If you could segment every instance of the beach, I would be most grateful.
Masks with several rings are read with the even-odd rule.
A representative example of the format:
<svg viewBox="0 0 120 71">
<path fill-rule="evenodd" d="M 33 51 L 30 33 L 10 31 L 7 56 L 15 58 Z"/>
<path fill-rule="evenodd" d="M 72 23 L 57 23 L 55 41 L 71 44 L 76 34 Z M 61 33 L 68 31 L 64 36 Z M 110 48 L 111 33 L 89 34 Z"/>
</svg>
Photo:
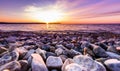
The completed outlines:
<svg viewBox="0 0 120 71">
<path fill-rule="evenodd" d="M 0 71 L 116 71 L 119 69 L 119 65 L 120 61 L 119 62 L 120 56 L 120 34 L 111 32 L 103 31 L 92 32 L 78 31 L 33 31 L 0 31 Z"/>
</svg>

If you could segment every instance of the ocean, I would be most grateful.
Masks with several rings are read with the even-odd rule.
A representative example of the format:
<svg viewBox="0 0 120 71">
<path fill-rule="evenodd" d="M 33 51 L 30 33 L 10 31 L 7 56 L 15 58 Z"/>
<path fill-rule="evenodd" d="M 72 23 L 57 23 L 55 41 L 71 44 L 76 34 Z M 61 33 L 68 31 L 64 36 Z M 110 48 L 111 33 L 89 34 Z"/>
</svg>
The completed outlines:
<svg viewBox="0 0 120 71">
<path fill-rule="evenodd" d="M 68 30 L 73 31 L 107 31 L 116 33 L 120 33 L 120 24 L 88 24 L 90 25 L 86 24 L 82 25 L 84 24 L 47 24 L 49 25 L 45 24 L 0 24 L 0 30 L 5 31 L 64 31 Z"/>
</svg>

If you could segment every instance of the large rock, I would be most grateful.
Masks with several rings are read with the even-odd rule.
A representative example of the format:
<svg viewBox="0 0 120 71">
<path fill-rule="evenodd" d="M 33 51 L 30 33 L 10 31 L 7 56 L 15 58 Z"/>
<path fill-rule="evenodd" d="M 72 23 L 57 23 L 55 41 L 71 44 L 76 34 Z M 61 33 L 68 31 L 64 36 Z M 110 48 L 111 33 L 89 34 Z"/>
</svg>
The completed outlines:
<svg viewBox="0 0 120 71">
<path fill-rule="evenodd" d="M 56 68 L 60 69 L 62 67 L 63 63 L 61 58 L 59 57 L 49 56 L 47 59 L 46 63 L 47 67 L 52 68 Z"/>
<path fill-rule="evenodd" d="M 13 61 L 11 62 L 4 64 L 6 65 L 0 66 L 0 71 L 7 71 L 5 70 L 12 71 L 20 71 L 21 67 L 20 63 L 17 61 Z"/>
<path fill-rule="evenodd" d="M 120 61 L 119 61 L 116 59 L 108 59 L 110 60 L 106 60 L 104 63 L 107 67 L 109 70 L 110 71 L 120 71 Z"/>
<path fill-rule="evenodd" d="M 86 69 L 87 68 L 82 67 L 78 64 L 77 63 L 73 63 L 68 65 L 64 68 L 66 69 L 62 71 L 90 71 Z"/>
<path fill-rule="evenodd" d="M 48 71 L 48 70 L 42 58 L 39 54 L 32 54 L 31 57 L 32 57 L 32 61 L 31 65 L 32 67 L 32 71 Z"/>
<path fill-rule="evenodd" d="M 74 62 L 78 64 L 82 67 L 84 67 L 88 70 L 91 71 L 106 71 L 105 67 L 101 64 L 100 63 L 95 61 L 91 58 L 87 56 L 79 55 L 77 56 L 76 56 L 73 58 Z"/>
<path fill-rule="evenodd" d="M 19 58 L 19 53 L 14 51 L 9 53 L 8 53 L 4 55 L 0 58 L 0 66 L 5 64 L 11 61 L 18 60 Z"/>
<path fill-rule="evenodd" d="M 64 50 L 61 48 L 57 48 L 55 51 L 55 52 L 58 56 L 62 54 L 63 54 Z"/>
</svg>

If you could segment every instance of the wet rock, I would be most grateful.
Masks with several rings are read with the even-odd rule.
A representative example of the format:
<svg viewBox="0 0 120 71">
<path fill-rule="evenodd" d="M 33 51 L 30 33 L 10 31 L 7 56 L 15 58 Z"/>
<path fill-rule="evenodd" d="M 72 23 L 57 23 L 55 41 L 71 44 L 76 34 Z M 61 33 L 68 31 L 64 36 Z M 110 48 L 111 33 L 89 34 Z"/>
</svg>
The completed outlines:
<svg viewBox="0 0 120 71">
<path fill-rule="evenodd" d="M 40 54 L 45 61 L 46 57 L 46 51 L 39 48 L 37 50 L 36 48 L 36 53 Z"/>
<path fill-rule="evenodd" d="M 28 62 L 25 60 L 20 60 L 19 62 L 21 66 L 21 70 L 19 71 L 27 71 L 28 69 Z"/>
<path fill-rule="evenodd" d="M 106 60 L 104 63 L 107 67 L 109 71 L 119 71 L 120 69 L 120 61 L 119 61 L 116 59 L 108 59 L 110 60 Z"/>
<path fill-rule="evenodd" d="M 49 56 L 47 59 L 46 64 L 48 68 L 56 68 L 60 69 L 62 67 L 63 63 L 61 58 L 59 57 Z"/>
<path fill-rule="evenodd" d="M 120 55 L 117 54 L 112 52 L 106 52 L 110 58 L 120 59 Z"/>
<path fill-rule="evenodd" d="M 4 64 L 6 65 L 0 66 L 0 71 L 8 70 L 9 71 L 20 71 L 21 67 L 20 63 L 17 61 L 13 61 L 11 62 Z"/>
<path fill-rule="evenodd" d="M 58 56 L 62 54 L 63 54 L 64 50 L 61 48 L 57 48 L 55 51 L 55 52 Z"/>
<path fill-rule="evenodd" d="M 105 67 L 101 64 L 95 61 L 91 58 L 87 56 L 79 55 L 77 56 L 76 56 L 73 58 L 74 62 L 78 64 L 82 67 L 84 67 L 90 71 L 106 71 Z"/>
<path fill-rule="evenodd" d="M 26 60 L 31 56 L 31 53 L 32 55 L 35 51 L 36 50 L 32 49 L 30 50 L 29 50 L 23 59 Z"/>
<path fill-rule="evenodd" d="M 32 61 L 31 65 L 32 67 L 32 71 L 48 71 L 48 70 L 42 58 L 39 54 L 32 54 L 31 57 L 32 57 Z"/>
<path fill-rule="evenodd" d="M 4 47 L 0 47 L 0 54 L 6 51 L 8 50 Z"/>
</svg>

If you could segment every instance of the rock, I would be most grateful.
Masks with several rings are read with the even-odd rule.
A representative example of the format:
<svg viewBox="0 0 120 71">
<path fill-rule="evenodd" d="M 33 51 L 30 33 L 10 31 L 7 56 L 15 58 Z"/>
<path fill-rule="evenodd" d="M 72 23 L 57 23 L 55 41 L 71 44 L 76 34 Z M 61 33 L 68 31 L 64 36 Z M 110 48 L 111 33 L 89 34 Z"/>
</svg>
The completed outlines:
<svg viewBox="0 0 120 71">
<path fill-rule="evenodd" d="M 46 58 L 48 58 L 50 56 L 57 56 L 55 53 L 51 52 L 46 52 Z"/>
<path fill-rule="evenodd" d="M 68 57 L 65 55 L 60 55 L 59 57 L 61 58 L 64 63 L 65 61 Z"/>
<path fill-rule="evenodd" d="M 110 71 L 119 71 L 120 69 L 120 61 L 119 61 L 116 59 L 108 59 L 110 60 L 106 60 L 104 63 L 109 70 Z"/>
<path fill-rule="evenodd" d="M 115 47 L 113 46 L 108 46 L 107 51 L 119 54 L 119 53 Z"/>
<path fill-rule="evenodd" d="M 12 43 L 16 42 L 17 38 L 18 37 L 10 36 L 7 38 L 6 37 L 6 41 L 9 42 L 14 42 Z"/>
<path fill-rule="evenodd" d="M 62 71 L 90 71 L 86 69 L 87 68 L 82 67 L 79 65 L 75 63 L 73 63 L 68 65 L 64 68 L 66 69 Z"/>
<path fill-rule="evenodd" d="M 60 69 L 62 67 L 63 63 L 61 58 L 59 57 L 49 56 L 47 59 L 46 64 L 48 68 L 56 68 Z"/>
<path fill-rule="evenodd" d="M 31 57 L 32 57 L 32 61 L 31 65 L 32 67 L 32 71 L 48 71 L 48 70 L 42 58 L 39 54 L 32 54 Z"/>
<path fill-rule="evenodd" d="M 42 44 L 42 49 L 46 51 L 50 51 L 50 45 L 44 44 L 43 46 Z"/>
<path fill-rule="evenodd" d="M 57 69 L 53 69 L 50 71 L 59 71 Z"/>
<path fill-rule="evenodd" d="M 74 44 L 67 44 L 64 46 L 68 49 L 73 49 L 74 48 Z"/>
<path fill-rule="evenodd" d="M 0 54 L 6 51 L 8 50 L 4 47 L 0 47 Z"/>
<path fill-rule="evenodd" d="M 115 48 L 117 49 L 116 50 L 120 52 L 120 46 Z"/>
<path fill-rule="evenodd" d="M 11 62 L 4 64 L 6 65 L 0 66 L 0 71 L 6 71 L 4 70 L 13 71 L 20 71 L 21 67 L 20 63 L 17 61 L 13 61 Z"/>
<path fill-rule="evenodd" d="M 66 48 L 62 45 L 57 45 L 55 46 L 57 50 L 57 48 L 60 48 L 64 49 Z"/>
<path fill-rule="evenodd" d="M 13 51 L 15 51 L 19 53 L 19 58 L 21 59 L 25 56 L 28 51 L 24 48 L 17 48 Z"/>
<path fill-rule="evenodd" d="M 112 52 L 106 52 L 110 58 L 120 59 L 120 55 L 117 54 Z"/>
<path fill-rule="evenodd" d="M 54 48 L 56 47 L 50 46 L 50 52 L 55 52 L 56 49 Z"/>
<path fill-rule="evenodd" d="M 87 56 L 79 55 L 77 56 L 76 56 L 73 58 L 74 62 L 78 64 L 82 67 L 85 67 L 87 70 L 92 71 L 106 71 L 105 67 L 101 64 L 95 61 L 91 58 Z"/>
<path fill-rule="evenodd" d="M 23 59 L 26 60 L 31 56 L 31 53 L 32 55 L 35 51 L 36 50 L 32 49 L 30 50 L 29 50 Z"/>
<path fill-rule="evenodd" d="M 74 63 L 73 59 L 68 58 L 68 60 L 67 58 L 62 66 L 62 71 L 65 71 L 66 66 L 72 63 Z"/>
<path fill-rule="evenodd" d="M 46 51 L 39 48 L 37 48 L 36 51 L 36 53 L 40 54 L 45 61 L 46 58 Z"/>
<path fill-rule="evenodd" d="M 11 61 L 18 60 L 19 58 L 19 53 L 14 51 L 9 53 L 8 53 L 4 55 L 0 58 L 0 66 L 5 64 Z"/>
<path fill-rule="evenodd" d="M 25 60 L 20 60 L 19 62 L 21 66 L 21 70 L 19 71 L 27 71 L 28 69 L 28 62 Z"/>
<path fill-rule="evenodd" d="M 55 52 L 57 55 L 58 56 L 62 54 L 63 54 L 64 50 L 61 48 L 57 48 L 55 51 Z"/>
<path fill-rule="evenodd" d="M 102 48 L 96 45 L 92 44 L 90 45 L 93 47 L 93 51 L 97 57 L 101 57 L 105 58 L 109 56 L 107 55 L 105 50 Z"/>
</svg>

